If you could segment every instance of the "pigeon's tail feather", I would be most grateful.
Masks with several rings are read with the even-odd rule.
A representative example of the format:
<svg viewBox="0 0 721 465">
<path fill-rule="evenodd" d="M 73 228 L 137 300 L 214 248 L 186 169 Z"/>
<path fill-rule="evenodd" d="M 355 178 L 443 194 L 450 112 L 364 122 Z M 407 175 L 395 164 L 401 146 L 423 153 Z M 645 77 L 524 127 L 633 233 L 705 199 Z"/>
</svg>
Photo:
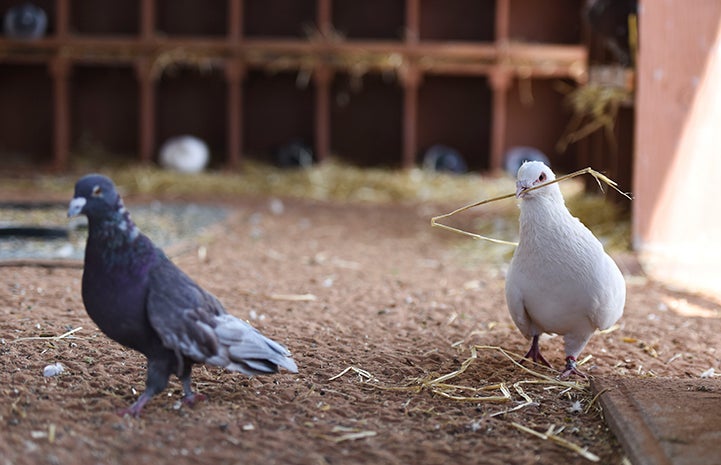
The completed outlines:
<svg viewBox="0 0 721 465">
<path fill-rule="evenodd" d="M 248 375 L 269 374 L 278 372 L 279 368 L 283 368 L 293 373 L 298 373 L 297 366 L 288 350 L 282 345 L 266 337 L 247 323 L 228 314 L 219 317 L 218 325 L 214 328 L 220 346 L 218 354 L 205 361 L 209 363 L 222 366 L 230 370 L 237 371 Z"/>
</svg>

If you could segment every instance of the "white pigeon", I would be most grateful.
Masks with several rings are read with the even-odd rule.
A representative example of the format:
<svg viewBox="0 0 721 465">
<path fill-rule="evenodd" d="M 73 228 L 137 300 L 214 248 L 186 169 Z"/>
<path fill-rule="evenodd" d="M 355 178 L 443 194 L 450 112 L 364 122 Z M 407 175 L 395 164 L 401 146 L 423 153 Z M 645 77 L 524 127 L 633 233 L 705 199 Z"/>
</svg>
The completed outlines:
<svg viewBox="0 0 721 465">
<path fill-rule="evenodd" d="M 549 167 L 538 161 L 525 162 L 518 171 L 516 197 L 520 199 L 520 240 L 511 262 L 506 279 L 506 300 L 512 318 L 518 329 L 533 342 L 525 358 L 551 366 L 540 353 L 538 342 L 542 332 L 563 335 L 566 355 L 566 365 L 561 378 L 574 374 L 585 377 L 577 368 L 576 360 L 596 329 L 607 329 L 621 317 L 625 303 L 626 287 L 622 273 L 592 232 L 568 211 L 557 182 L 531 191 L 535 186 L 554 180 L 555 176 Z"/>
<path fill-rule="evenodd" d="M 196 137 L 189 135 L 183 135 L 170 138 L 161 146 L 159 156 L 159 162 L 164 168 L 185 173 L 198 173 L 204 170 L 209 160 L 209 149 L 206 143 L 202 140 Z"/>
</svg>

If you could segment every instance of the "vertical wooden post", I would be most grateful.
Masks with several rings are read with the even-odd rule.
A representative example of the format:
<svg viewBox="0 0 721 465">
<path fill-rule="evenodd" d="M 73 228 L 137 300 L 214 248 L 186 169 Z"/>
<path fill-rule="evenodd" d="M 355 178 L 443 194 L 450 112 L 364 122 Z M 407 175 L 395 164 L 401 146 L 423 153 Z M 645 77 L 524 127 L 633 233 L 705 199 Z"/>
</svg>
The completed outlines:
<svg viewBox="0 0 721 465">
<path fill-rule="evenodd" d="M 150 163 L 153 159 L 156 141 L 156 110 L 156 99 L 155 76 L 153 76 L 152 61 L 150 58 L 144 57 L 136 60 L 136 71 L 139 87 L 139 127 L 138 125 L 140 147 L 139 148 L 141 163 Z"/>
<path fill-rule="evenodd" d="M 332 28 L 332 7 L 331 0 L 317 0 L 317 7 L 316 20 L 318 29 L 321 34 L 323 38 L 327 38 L 331 32 Z"/>
<path fill-rule="evenodd" d="M 156 13 L 155 0 L 142 0 L 141 4 L 140 19 L 140 28 L 141 38 L 145 40 L 149 40 L 153 38 L 155 31 Z"/>
<path fill-rule="evenodd" d="M 503 160 L 503 153 L 506 148 L 506 140 L 508 117 L 508 105 L 507 96 L 511 81 L 511 73 L 498 64 L 497 68 L 492 71 L 489 76 L 492 92 L 492 110 L 491 141 L 489 167 L 490 171 L 497 171 L 502 168 Z"/>
<path fill-rule="evenodd" d="M 242 38 L 243 32 L 243 0 L 229 0 L 228 7 L 228 38 L 233 42 L 237 42 Z"/>
<path fill-rule="evenodd" d="M 496 3 L 495 30 L 496 28 L 495 34 L 496 42 L 503 44 L 507 43 L 510 37 L 510 0 L 497 0 Z"/>
<path fill-rule="evenodd" d="M 324 66 L 317 66 L 314 72 L 315 94 L 315 111 L 314 115 L 315 121 L 315 146 L 317 161 L 321 162 L 327 159 L 330 155 L 331 145 L 330 141 L 331 137 L 330 118 L 330 87 L 332 75 L 331 70 Z"/>
<path fill-rule="evenodd" d="M 314 72 L 315 96 L 314 121 L 314 143 L 317 162 L 322 162 L 330 156 L 331 149 L 330 90 L 333 73 L 326 65 L 320 63 L 315 66 Z M 332 0 L 317 0 L 316 22 L 320 37 L 321 43 L 325 46 L 332 31 Z"/>
<path fill-rule="evenodd" d="M 497 0 L 496 5 L 495 30 L 496 48 L 498 58 L 497 63 L 489 74 L 489 79 L 492 90 L 492 118 L 490 152 L 489 167 L 490 171 L 497 171 L 502 168 L 503 158 L 503 153 L 506 148 L 506 140 L 508 117 L 508 109 L 507 94 L 511 84 L 511 72 L 505 66 L 508 42 L 510 37 L 510 0 Z"/>
<path fill-rule="evenodd" d="M 417 136 L 418 106 L 418 90 L 421 79 L 421 72 L 411 63 L 402 70 L 401 79 L 403 87 L 402 138 L 402 154 L 401 164 L 404 169 L 411 169 L 415 164 L 418 149 Z M 412 47 L 418 44 L 420 35 L 420 0 L 406 0 L 405 25 L 405 43 Z"/>
<path fill-rule="evenodd" d="M 54 117 L 53 152 L 53 165 L 55 169 L 60 170 L 66 169 L 68 165 L 70 144 L 70 133 L 71 127 L 70 122 L 69 83 L 69 79 L 71 68 L 70 64 L 65 58 L 57 57 L 50 62 L 50 69 L 53 79 Z"/>
<path fill-rule="evenodd" d="M 139 156 L 141 163 L 152 163 L 155 148 L 156 110 L 156 99 L 155 78 L 152 74 L 154 56 L 144 56 L 136 59 L 136 76 L 139 91 L 138 100 L 138 126 Z M 140 9 L 140 36 L 142 41 L 152 41 L 155 35 L 156 9 L 155 0 L 141 0 Z"/>
<path fill-rule="evenodd" d="M 227 103 L 227 164 L 229 168 L 234 168 L 238 166 L 242 159 L 243 135 L 243 102 L 242 83 L 245 72 L 244 66 L 237 59 L 227 59 L 225 67 L 225 72 L 227 83 L 228 100 Z"/>
<path fill-rule="evenodd" d="M 70 0 L 57 0 L 56 8 L 56 24 L 55 22 L 56 36 L 59 38 L 63 39 L 67 37 L 69 29 L 70 17 Z"/>
<path fill-rule="evenodd" d="M 405 39 L 406 43 L 414 44 L 419 42 L 420 34 L 420 7 L 419 0 L 406 0 L 405 29 Z"/>
<path fill-rule="evenodd" d="M 411 67 L 403 72 L 403 79 L 404 93 L 402 123 L 403 130 L 402 149 L 402 168 L 409 169 L 414 166 L 417 153 L 417 135 L 418 91 L 421 78 L 420 73 L 415 67 Z"/>
<path fill-rule="evenodd" d="M 227 152 L 226 167 L 231 168 L 237 168 L 242 161 L 243 143 L 243 80 L 245 76 L 246 69 L 239 56 L 242 47 L 241 43 L 243 39 L 244 0 L 228 0 L 228 39 L 232 45 L 231 57 L 225 60 L 225 73 L 227 89 L 226 118 L 226 136 Z"/>
</svg>

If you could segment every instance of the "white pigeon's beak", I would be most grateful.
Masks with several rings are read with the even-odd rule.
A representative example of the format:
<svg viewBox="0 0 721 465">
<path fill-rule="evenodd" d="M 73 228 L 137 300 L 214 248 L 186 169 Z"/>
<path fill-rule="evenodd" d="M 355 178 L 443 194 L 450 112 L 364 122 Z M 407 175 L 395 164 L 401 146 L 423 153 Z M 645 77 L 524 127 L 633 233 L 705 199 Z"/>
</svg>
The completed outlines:
<svg viewBox="0 0 721 465">
<path fill-rule="evenodd" d="M 516 198 L 522 198 L 525 196 L 527 189 L 531 186 L 526 186 L 525 184 L 520 181 L 517 181 L 516 186 L 517 187 L 516 192 Z"/>
<path fill-rule="evenodd" d="M 68 218 L 74 217 L 81 213 L 82 210 L 86 203 L 86 199 L 81 197 L 77 197 L 72 199 L 69 204 L 69 206 L 67 214 Z"/>
</svg>

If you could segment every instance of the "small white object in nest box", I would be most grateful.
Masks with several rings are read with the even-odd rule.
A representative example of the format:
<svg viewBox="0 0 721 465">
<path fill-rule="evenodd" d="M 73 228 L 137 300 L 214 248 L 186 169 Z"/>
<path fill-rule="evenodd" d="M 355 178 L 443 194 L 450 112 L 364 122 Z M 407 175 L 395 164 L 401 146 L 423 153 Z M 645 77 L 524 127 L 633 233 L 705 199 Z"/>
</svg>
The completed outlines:
<svg viewBox="0 0 721 465">
<path fill-rule="evenodd" d="M 207 144 L 199 138 L 189 135 L 183 135 L 170 138 L 161 146 L 159 156 L 159 162 L 163 168 L 186 173 L 197 173 L 203 171 L 207 165 L 209 160 L 209 150 Z"/>
</svg>

